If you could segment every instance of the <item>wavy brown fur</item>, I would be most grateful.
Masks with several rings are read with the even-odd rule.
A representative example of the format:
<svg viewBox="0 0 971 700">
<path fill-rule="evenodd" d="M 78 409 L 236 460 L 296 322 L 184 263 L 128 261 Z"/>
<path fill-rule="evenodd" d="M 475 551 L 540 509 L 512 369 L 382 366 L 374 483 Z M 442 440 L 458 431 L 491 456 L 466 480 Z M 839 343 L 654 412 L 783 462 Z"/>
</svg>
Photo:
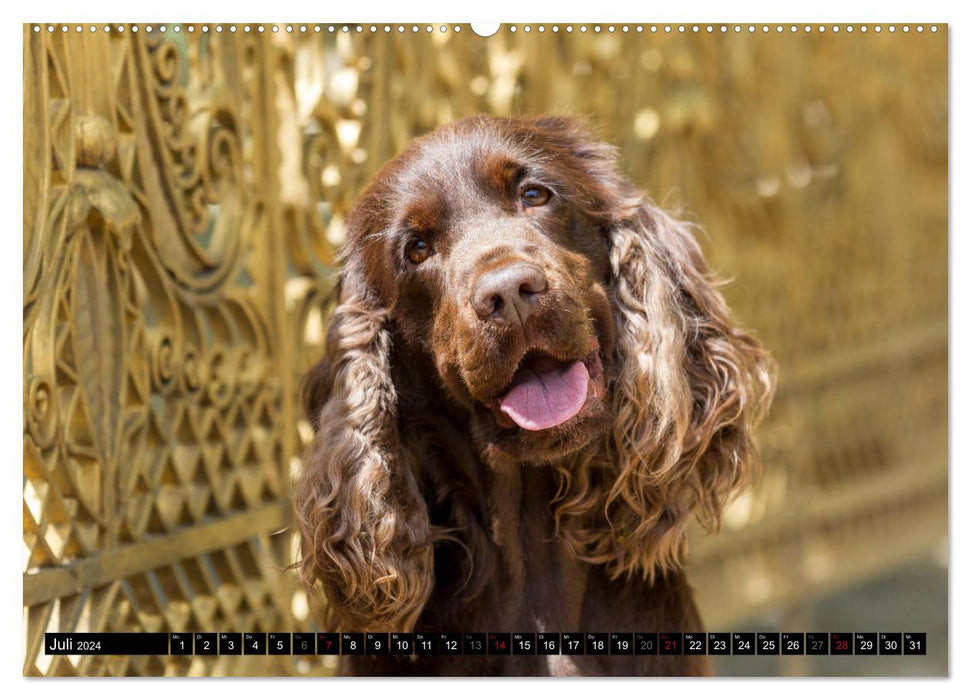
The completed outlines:
<svg viewBox="0 0 971 700">
<path fill-rule="evenodd" d="M 318 580 L 335 611 L 341 611 L 349 623 L 381 629 L 410 630 L 431 591 L 432 552 L 429 522 L 414 476 L 408 470 L 396 468 L 401 463 L 396 457 L 396 395 L 389 369 L 390 336 L 385 327 L 386 313 L 370 307 L 364 296 L 351 294 L 333 312 L 328 340 L 327 377 L 331 390 L 316 419 L 316 435 L 294 498 L 305 549 L 301 572 L 310 590 Z"/>
<path fill-rule="evenodd" d="M 675 569 L 684 562 L 686 527 L 696 513 L 709 529 L 718 530 L 722 511 L 730 498 L 756 479 L 760 464 L 752 434 L 768 408 L 774 384 L 772 363 L 753 335 L 736 328 L 729 310 L 711 278 L 699 247 L 686 226 L 650 204 L 638 204 L 624 222 L 611 231 L 612 295 L 616 317 L 620 370 L 611 388 L 616 417 L 604 454 L 582 452 L 574 462 L 556 466 L 562 489 L 553 511 L 563 537 L 570 542 L 579 558 L 607 566 L 612 575 L 637 573 L 652 579 L 657 571 Z M 600 527 L 601 519 L 589 515 L 603 512 L 610 527 Z M 591 480 L 592 474 L 602 474 L 600 482 Z"/>
</svg>

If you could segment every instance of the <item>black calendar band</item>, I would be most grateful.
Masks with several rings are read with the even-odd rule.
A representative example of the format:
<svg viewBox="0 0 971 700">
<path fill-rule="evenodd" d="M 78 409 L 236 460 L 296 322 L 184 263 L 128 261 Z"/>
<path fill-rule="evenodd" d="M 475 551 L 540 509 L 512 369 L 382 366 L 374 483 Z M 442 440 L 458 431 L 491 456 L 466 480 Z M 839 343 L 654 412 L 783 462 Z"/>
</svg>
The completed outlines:
<svg viewBox="0 0 971 700">
<path fill-rule="evenodd" d="M 723 633 L 701 632 L 639 632 L 635 633 L 577 632 L 400 633 L 274 632 L 185 632 L 181 633 L 45 633 L 44 652 L 48 655 L 296 655 L 304 656 L 375 655 L 419 656 L 434 655 L 701 655 L 720 656 L 808 655 L 902 656 L 926 654 L 926 633 L 874 632 L 739 632 Z"/>
</svg>

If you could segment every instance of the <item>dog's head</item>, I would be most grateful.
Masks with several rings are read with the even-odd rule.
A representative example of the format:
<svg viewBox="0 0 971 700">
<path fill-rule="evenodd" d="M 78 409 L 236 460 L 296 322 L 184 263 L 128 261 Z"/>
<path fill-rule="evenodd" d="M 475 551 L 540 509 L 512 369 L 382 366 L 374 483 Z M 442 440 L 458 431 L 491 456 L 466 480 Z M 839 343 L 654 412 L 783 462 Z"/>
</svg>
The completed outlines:
<svg viewBox="0 0 971 700">
<path fill-rule="evenodd" d="M 319 562 L 349 561 L 344 521 L 340 545 L 329 530 L 342 507 L 355 510 L 350 528 L 367 531 L 367 542 L 355 542 L 355 553 L 373 562 L 379 541 L 385 553 L 412 547 L 411 555 L 430 557 L 428 521 L 414 477 L 400 463 L 392 361 L 409 365 L 431 391 L 443 392 L 486 459 L 554 467 L 565 484 L 555 515 L 580 557 L 607 564 L 613 572 L 646 573 L 679 560 L 687 520 L 697 511 L 716 522 L 727 497 L 748 479 L 756 462 L 750 432 L 766 407 L 772 384 L 768 360 L 752 336 L 736 328 L 688 228 L 650 203 L 618 172 L 614 149 L 595 140 L 578 121 L 553 117 L 518 119 L 476 117 L 445 126 L 414 142 L 375 177 L 350 216 L 341 281 L 341 303 L 332 317 L 326 359 L 311 375 L 304 396 L 319 436 L 298 492 L 298 509 L 313 516 L 303 518 L 305 575 L 326 578 Z M 412 572 L 399 558 L 382 570 L 382 580 L 404 582 Z M 354 500 L 337 505 L 346 486 Z"/>
<path fill-rule="evenodd" d="M 449 398 L 469 413 L 473 435 L 483 449 L 494 449 L 518 460 L 548 462 L 584 446 L 610 424 L 605 382 L 615 350 L 613 313 L 607 296 L 610 283 L 610 217 L 622 204 L 607 171 L 598 172 L 598 162 L 610 156 L 606 147 L 576 137 L 573 126 L 560 120 L 511 120 L 478 118 L 456 123 L 417 140 L 374 179 L 350 220 L 346 265 L 386 311 L 395 341 L 406 354 L 425 353 Z"/>
</svg>

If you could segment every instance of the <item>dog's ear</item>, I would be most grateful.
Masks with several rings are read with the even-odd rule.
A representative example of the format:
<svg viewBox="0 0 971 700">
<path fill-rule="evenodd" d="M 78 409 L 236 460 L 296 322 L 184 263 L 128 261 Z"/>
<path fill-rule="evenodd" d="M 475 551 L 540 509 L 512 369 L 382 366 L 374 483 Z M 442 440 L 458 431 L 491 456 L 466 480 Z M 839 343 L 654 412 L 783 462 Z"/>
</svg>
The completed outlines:
<svg viewBox="0 0 971 700">
<path fill-rule="evenodd" d="M 753 438 L 753 431 L 766 412 L 774 387 L 774 364 L 753 335 L 737 326 L 708 269 L 701 250 L 687 225 L 645 200 L 634 206 L 633 187 L 625 182 L 616 187 L 625 192 L 617 203 L 620 209 L 607 230 L 611 269 L 610 290 L 616 324 L 618 373 L 611 390 L 616 418 L 610 442 L 615 479 L 605 489 L 605 508 L 611 527 L 611 542 L 599 542 L 599 554 L 608 561 L 614 573 L 638 573 L 652 578 L 656 572 L 680 565 L 684 553 L 686 528 L 696 514 L 708 528 L 718 529 L 722 511 L 732 496 L 756 480 L 760 464 Z"/>
<path fill-rule="evenodd" d="M 387 313 L 367 283 L 358 235 L 351 235 L 344 261 L 339 304 L 329 318 L 325 358 L 308 374 L 303 391 L 304 403 L 315 432 L 294 495 L 301 537 L 301 574 L 307 588 L 313 592 L 319 584 L 325 597 L 329 620 L 351 630 L 411 630 L 433 589 L 433 563 L 428 511 L 409 461 L 399 448 L 396 392 L 390 369 L 391 337 L 387 325 Z"/>
<path fill-rule="evenodd" d="M 609 254 L 608 292 L 615 324 L 615 374 L 608 388 L 615 419 L 605 452 L 587 450 L 559 469 L 562 487 L 553 512 L 558 525 L 569 524 L 560 533 L 580 558 L 607 566 L 612 575 L 639 575 L 651 578 L 682 563 L 687 526 L 695 515 L 708 527 L 717 529 L 726 502 L 756 479 L 760 465 L 752 434 L 767 410 L 774 388 L 774 365 L 755 337 L 738 326 L 715 283 L 689 226 L 654 205 L 618 171 L 616 149 L 602 142 L 581 119 L 543 117 L 526 122 L 535 140 L 572 176 L 567 195 L 586 216 L 599 222 Z"/>
</svg>

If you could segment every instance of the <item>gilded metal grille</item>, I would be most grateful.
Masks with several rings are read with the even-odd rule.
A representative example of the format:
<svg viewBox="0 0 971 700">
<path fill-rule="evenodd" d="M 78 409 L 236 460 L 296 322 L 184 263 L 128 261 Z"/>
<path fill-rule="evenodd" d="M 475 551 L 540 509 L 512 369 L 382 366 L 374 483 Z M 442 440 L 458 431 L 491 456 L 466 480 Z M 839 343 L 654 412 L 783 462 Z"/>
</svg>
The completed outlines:
<svg viewBox="0 0 971 700">
<path fill-rule="evenodd" d="M 758 331 L 781 365 L 780 394 L 762 438 L 767 472 L 759 488 L 735 505 L 719 538 L 695 537 L 693 574 L 708 621 L 715 627 L 770 605 L 797 601 L 905 561 L 946 535 L 947 263 L 947 35 L 675 35 L 508 32 L 483 40 L 470 32 L 392 33 L 361 31 L 270 33 L 192 29 L 34 32 L 24 28 L 24 537 L 25 675 L 190 675 L 327 673 L 327 666 L 293 657 L 46 657 L 40 649 L 44 631 L 298 631 L 312 628 L 307 604 L 291 571 L 289 481 L 308 431 L 295 402 L 299 377 L 320 354 L 338 250 L 352 199 L 377 168 L 416 134 L 467 114 L 560 112 L 589 115 L 621 150 L 630 175 L 663 202 L 684 208 L 709 231 L 705 246 L 715 268 L 737 280 L 725 292 L 741 318 Z"/>
</svg>

